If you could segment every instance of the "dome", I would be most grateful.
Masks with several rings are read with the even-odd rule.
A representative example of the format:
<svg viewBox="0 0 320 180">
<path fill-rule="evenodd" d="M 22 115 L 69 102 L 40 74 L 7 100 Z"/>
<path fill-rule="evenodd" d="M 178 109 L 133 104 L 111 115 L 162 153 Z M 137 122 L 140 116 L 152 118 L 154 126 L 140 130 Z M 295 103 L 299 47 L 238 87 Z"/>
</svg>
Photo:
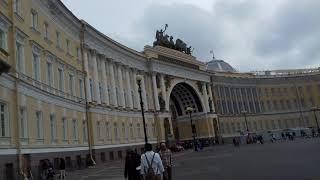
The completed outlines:
<svg viewBox="0 0 320 180">
<path fill-rule="evenodd" d="M 222 60 L 211 60 L 213 61 L 209 61 L 206 65 L 207 65 L 207 70 L 211 71 L 224 72 L 237 72 L 231 65 Z"/>
</svg>

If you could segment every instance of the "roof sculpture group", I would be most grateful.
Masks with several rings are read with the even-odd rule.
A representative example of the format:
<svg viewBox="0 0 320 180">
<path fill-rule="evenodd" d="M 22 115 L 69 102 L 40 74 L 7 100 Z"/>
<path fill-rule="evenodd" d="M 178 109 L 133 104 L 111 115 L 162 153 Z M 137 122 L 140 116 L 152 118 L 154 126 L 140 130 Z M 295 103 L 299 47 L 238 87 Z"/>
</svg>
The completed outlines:
<svg viewBox="0 0 320 180">
<path fill-rule="evenodd" d="M 174 43 L 173 36 L 168 36 L 170 35 L 165 34 L 166 29 L 168 28 L 168 24 L 165 24 L 165 26 L 164 30 L 162 29 L 156 31 L 156 41 L 154 41 L 153 46 L 157 46 L 157 45 L 165 47 L 172 49 L 179 50 L 177 51 L 183 52 L 189 55 L 191 55 L 193 50 L 191 46 L 188 47 L 186 43 L 180 39 L 176 39 L 176 40 Z"/>
</svg>

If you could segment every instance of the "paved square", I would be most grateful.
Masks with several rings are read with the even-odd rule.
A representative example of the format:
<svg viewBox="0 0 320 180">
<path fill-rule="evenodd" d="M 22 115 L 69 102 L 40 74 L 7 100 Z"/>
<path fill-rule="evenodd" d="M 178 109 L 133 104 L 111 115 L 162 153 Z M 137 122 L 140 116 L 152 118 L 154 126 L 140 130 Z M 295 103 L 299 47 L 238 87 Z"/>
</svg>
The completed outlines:
<svg viewBox="0 0 320 180">
<path fill-rule="evenodd" d="M 299 139 L 291 142 L 287 141 L 274 143 L 247 145 L 240 146 L 240 148 L 236 148 L 230 145 L 219 146 L 208 148 L 200 152 L 185 152 L 180 154 L 176 154 L 174 160 L 175 165 L 174 170 L 174 179 L 183 180 L 210 180 L 214 179 L 223 180 L 235 180 L 233 179 L 254 180 L 282 180 L 286 179 L 295 180 L 311 180 L 320 179 L 320 138 L 315 139 Z M 123 162 L 116 162 L 111 164 L 106 165 L 93 169 L 75 172 L 78 178 L 82 176 L 82 179 L 100 179 L 98 180 L 107 179 L 117 180 L 123 179 Z"/>
</svg>

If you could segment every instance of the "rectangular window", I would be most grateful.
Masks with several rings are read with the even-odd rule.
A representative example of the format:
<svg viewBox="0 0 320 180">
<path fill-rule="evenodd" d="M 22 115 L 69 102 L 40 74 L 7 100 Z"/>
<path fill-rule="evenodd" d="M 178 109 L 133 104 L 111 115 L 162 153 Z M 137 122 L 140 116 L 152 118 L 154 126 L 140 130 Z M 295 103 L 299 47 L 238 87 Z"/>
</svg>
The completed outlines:
<svg viewBox="0 0 320 180">
<path fill-rule="evenodd" d="M 7 104 L 3 103 L 0 103 L 0 137 L 7 137 L 9 135 L 8 131 L 9 127 L 8 120 L 8 113 Z"/>
<path fill-rule="evenodd" d="M 52 86 L 53 82 L 52 77 L 52 63 L 48 62 L 47 63 L 47 84 L 50 86 Z"/>
<path fill-rule="evenodd" d="M 24 65 L 23 58 L 23 47 L 21 43 L 17 42 L 16 43 L 16 56 L 17 68 L 19 72 L 24 72 L 24 67 L 23 63 Z"/>
<path fill-rule="evenodd" d="M 73 138 L 74 140 L 78 140 L 78 135 L 77 128 L 78 130 L 77 123 L 77 122 L 74 118 L 73 123 Z"/>
<path fill-rule="evenodd" d="M 87 125 L 85 119 L 83 122 L 83 141 L 86 142 L 87 142 L 88 137 L 87 139 L 88 136 L 87 135 Z"/>
<path fill-rule="evenodd" d="M 38 25 L 38 15 L 36 11 L 32 11 L 31 14 L 31 21 L 32 25 L 31 23 L 32 28 L 36 30 Z"/>
<path fill-rule="evenodd" d="M 48 27 L 49 27 L 48 23 L 44 23 L 44 38 L 48 40 L 49 38 L 49 31 Z"/>
<path fill-rule="evenodd" d="M 58 87 L 60 91 L 63 91 L 64 77 L 63 73 L 63 69 L 59 68 L 58 70 L 59 82 L 58 83 L 59 87 Z"/>
<path fill-rule="evenodd" d="M 27 138 L 27 133 L 28 135 L 27 129 L 28 131 L 27 124 L 27 119 L 26 112 L 25 108 L 20 108 L 20 137 L 23 138 Z"/>
<path fill-rule="evenodd" d="M 105 123 L 106 129 L 106 138 L 109 139 L 110 137 L 110 128 L 109 130 L 110 126 L 109 128 L 109 122 L 107 122 Z"/>
<path fill-rule="evenodd" d="M 74 78 L 72 74 L 69 74 L 69 91 L 72 96 L 74 95 Z"/>
<path fill-rule="evenodd" d="M 59 48 L 61 48 L 60 36 L 60 32 L 57 31 L 56 34 L 56 46 Z"/>
<path fill-rule="evenodd" d="M 66 40 L 66 46 L 67 50 L 66 48 L 67 52 L 68 53 L 70 54 L 70 42 L 67 38 Z"/>
<path fill-rule="evenodd" d="M 92 79 L 89 80 L 90 86 L 90 90 L 89 88 L 90 92 L 91 97 L 93 97 L 93 84 Z"/>
<path fill-rule="evenodd" d="M 55 142 L 56 138 L 56 127 L 54 114 L 53 116 L 51 113 L 50 118 L 50 126 L 51 140 L 53 142 Z"/>
<path fill-rule="evenodd" d="M 77 54 L 77 58 L 80 59 L 80 56 L 81 52 L 79 47 L 76 48 Z"/>
<path fill-rule="evenodd" d="M 67 122 L 66 118 L 62 118 L 62 132 L 63 140 L 67 140 Z"/>
<path fill-rule="evenodd" d="M 37 53 L 33 52 L 33 75 L 34 79 L 39 81 L 40 80 L 39 69 L 40 68 L 39 63 L 39 55 Z"/>
<path fill-rule="evenodd" d="M 79 79 L 79 95 L 82 99 L 84 97 L 83 94 L 83 80 L 81 79 Z"/>
<path fill-rule="evenodd" d="M 21 15 L 21 0 L 14 0 L 14 12 L 18 14 L 19 15 Z"/>
<path fill-rule="evenodd" d="M 7 33 L 4 29 L 0 29 L 0 49 L 7 50 Z"/>
<path fill-rule="evenodd" d="M 99 120 L 96 125 L 97 127 L 96 126 L 97 130 L 97 138 L 100 139 L 101 137 L 100 124 Z"/>
<path fill-rule="evenodd" d="M 42 114 L 39 110 L 37 113 L 36 111 L 36 118 L 37 134 L 37 138 L 39 139 L 43 139 L 43 125 L 42 118 Z"/>
</svg>

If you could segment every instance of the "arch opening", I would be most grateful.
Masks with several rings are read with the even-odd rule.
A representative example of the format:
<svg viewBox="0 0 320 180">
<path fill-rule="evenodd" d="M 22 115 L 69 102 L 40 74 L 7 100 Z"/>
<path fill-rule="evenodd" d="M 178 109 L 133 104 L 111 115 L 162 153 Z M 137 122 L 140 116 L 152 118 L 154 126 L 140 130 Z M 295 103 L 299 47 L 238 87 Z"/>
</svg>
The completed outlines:
<svg viewBox="0 0 320 180">
<path fill-rule="evenodd" d="M 170 95 L 169 106 L 169 110 L 171 114 L 173 133 L 174 136 L 176 140 L 184 139 L 192 137 L 190 132 L 187 132 L 191 130 L 190 121 L 187 110 L 188 106 L 193 108 L 193 114 L 199 113 L 203 112 L 203 107 L 200 98 L 193 87 L 185 82 L 181 82 L 181 83 L 176 84 L 173 88 Z"/>
</svg>

